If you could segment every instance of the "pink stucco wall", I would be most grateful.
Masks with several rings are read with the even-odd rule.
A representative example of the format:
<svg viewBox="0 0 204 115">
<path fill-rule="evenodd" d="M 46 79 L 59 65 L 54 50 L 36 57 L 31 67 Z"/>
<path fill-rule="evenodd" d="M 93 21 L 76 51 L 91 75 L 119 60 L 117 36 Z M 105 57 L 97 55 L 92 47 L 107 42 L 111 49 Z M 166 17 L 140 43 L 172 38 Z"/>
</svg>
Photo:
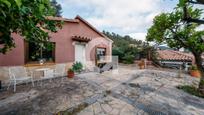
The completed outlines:
<svg viewBox="0 0 204 115">
<path fill-rule="evenodd" d="M 109 41 L 101 37 L 97 37 L 99 38 L 96 38 L 89 42 L 86 49 L 86 60 L 89 61 L 94 61 L 95 59 L 96 48 L 105 48 L 106 50 L 106 55 L 111 55 L 111 49 L 112 51 L 111 47 L 112 49 L 112 43 Z"/>
<path fill-rule="evenodd" d="M 24 41 L 21 36 L 16 34 L 12 34 L 13 39 L 14 37 L 14 41 L 16 44 L 15 43 L 15 48 L 14 48 L 10 51 L 5 54 L 0 54 L 0 66 L 9 66 L 20 65 L 24 65 L 24 59 L 25 61 L 24 54 Z"/>
<path fill-rule="evenodd" d="M 56 44 L 55 53 L 55 62 L 58 63 L 62 63 L 73 62 L 75 59 L 75 50 L 74 41 L 70 38 L 75 35 L 87 37 L 93 39 L 87 44 L 86 51 L 86 59 L 88 59 L 88 57 L 92 57 L 92 61 L 94 61 L 95 49 L 94 51 L 92 46 L 95 46 L 101 44 L 106 44 L 108 54 L 110 54 L 111 44 L 110 40 L 109 40 L 105 38 L 101 35 L 88 26 L 88 25 L 79 19 L 78 18 L 79 22 L 64 22 L 63 28 L 56 33 L 50 33 L 51 38 L 50 40 Z M 25 61 L 24 50 L 24 42 L 21 36 L 15 34 L 14 37 L 13 35 L 16 44 L 16 48 L 13 49 L 5 55 L 0 54 L 0 66 L 11 65 L 23 65 L 25 64 L 24 59 Z M 93 41 L 95 42 L 90 42 Z"/>
</svg>

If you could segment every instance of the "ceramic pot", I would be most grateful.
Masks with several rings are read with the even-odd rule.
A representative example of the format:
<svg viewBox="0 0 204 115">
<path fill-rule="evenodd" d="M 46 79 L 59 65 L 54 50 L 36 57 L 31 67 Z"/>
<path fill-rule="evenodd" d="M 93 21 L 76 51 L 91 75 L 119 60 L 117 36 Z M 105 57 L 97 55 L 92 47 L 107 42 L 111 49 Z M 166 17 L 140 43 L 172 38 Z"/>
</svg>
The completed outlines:
<svg viewBox="0 0 204 115">
<path fill-rule="evenodd" d="M 73 71 L 68 71 L 67 75 L 69 75 L 66 77 L 70 78 L 73 78 L 75 74 L 74 73 Z"/>
<path fill-rule="evenodd" d="M 199 71 L 197 70 L 191 70 L 190 73 L 191 76 L 194 77 L 200 77 L 201 75 Z"/>
</svg>

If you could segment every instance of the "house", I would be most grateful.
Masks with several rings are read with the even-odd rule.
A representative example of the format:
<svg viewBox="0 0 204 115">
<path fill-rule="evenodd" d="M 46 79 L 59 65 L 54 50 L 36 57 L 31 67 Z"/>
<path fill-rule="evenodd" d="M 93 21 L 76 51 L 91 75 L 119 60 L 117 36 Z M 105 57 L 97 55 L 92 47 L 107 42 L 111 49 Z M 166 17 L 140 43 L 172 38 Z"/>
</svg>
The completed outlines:
<svg viewBox="0 0 204 115">
<path fill-rule="evenodd" d="M 157 53 L 158 53 L 157 58 L 158 62 L 159 60 L 160 65 L 173 68 L 179 68 L 180 66 L 184 67 L 182 66 L 186 66 L 190 65 L 195 64 L 195 60 L 193 55 L 191 53 L 187 53 L 179 51 L 169 50 L 158 50 Z"/>
<path fill-rule="evenodd" d="M 12 38 L 13 37 L 16 44 L 16 47 L 11 50 L 4 55 L 5 54 L 0 54 L 0 78 L 2 77 L 6 77 L 7 75 L 3 72 L 10 66 L 24 66 L 30 69 L 31 67 L 31 69 L 44 66 L 49 66 L 53 67 L 57 64 L 64 64 L 66 65 L 66 69 L 70 67 L 73 63 L 77 61 L 82 62 L 85 67 L 87 68 L 91 68 L 95 66 L 97 59 L 97 57 L 102 56 L 108 56 L 112 54 L 112 43 L 113 41 L 100 32 L 89 23 L 85 20 L 79 16 L 75 16 L 77 17 L 74 19 L 69 19 L 58 17 L 48 17 L 48 19 L 53 20 L 60 21 L 64 21 L 62 28 L 56 33 L 49 33 L 50 39 L 50 43 L 49 43 L 52 47 L 48 49 L 41 49 L 42 57 L 46 59 L 46 60 L 45 64 L 41 65 L 40 65 L 38 61 L 39 59 L 39 53 L 36 54 L 36 50 L 40 49 L 34 44 L 36 43 L 28 42 L 24 41 L 23 37 L 17 34 L 12 34 Z"/>
</svg>

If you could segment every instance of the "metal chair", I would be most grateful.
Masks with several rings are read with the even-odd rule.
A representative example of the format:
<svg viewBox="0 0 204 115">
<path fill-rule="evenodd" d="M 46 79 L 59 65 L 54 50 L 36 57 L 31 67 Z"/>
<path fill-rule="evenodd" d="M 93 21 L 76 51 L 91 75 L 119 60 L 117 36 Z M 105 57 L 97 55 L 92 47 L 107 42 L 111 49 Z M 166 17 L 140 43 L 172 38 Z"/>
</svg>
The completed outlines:
<svg viewBox="0 0 204 115">
<path fill-rule="evenodd" d="M 9 80 L 9 84 L 7 89 L 7 91 L 12 83 L 13 83 L 14 87 L 14 93 L 16 90 L 16 86 L 17 84 L 26 82 L 27 83 L 31 81 L 34 88 L 34 83 L 32 75 L 34 74 L 32 73 L 31 72 L 29 77 L 25 67 L 10 67 L 9 70 L 9 75 L 10 79 Z"/>
</svg>

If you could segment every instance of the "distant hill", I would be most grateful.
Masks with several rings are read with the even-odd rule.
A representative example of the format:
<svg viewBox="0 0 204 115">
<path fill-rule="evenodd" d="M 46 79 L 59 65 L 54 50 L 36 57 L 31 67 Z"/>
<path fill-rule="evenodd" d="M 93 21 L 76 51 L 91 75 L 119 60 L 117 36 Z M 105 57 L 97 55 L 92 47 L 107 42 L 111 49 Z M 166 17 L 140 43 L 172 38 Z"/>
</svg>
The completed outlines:
<svg viewBox="0 0 204 115">
<path fill-rule="evenodd" d="M 113 32 L 112 33 L 104 31 L 103 30 L 103 34 L 110 38 L 113 42 L 112 54 L 115 55 L 119 56 L 119 60 L 122 62 L 127 63 L 133 63 L 135 59 L 139 59 L 147 57 L 148 51 L 150 51 L 150 47 L 151 48 L 147 42 L 143 42 L 142 40 L 138 40 L 133 38 L 128 35 L 122 36 Z"/>
<path fill-rule="evenodd" d="M 143 40 L 138 40 L 133 38 L 128 35 L 122 36 L 113 32 L 112 33 L 105 31 L 103 31 L 103 35 L 104 34 L 112 40 L 114 41 L 113 46 L 113 47 L 116 46 L 114 47 L 121 46 L 125 46 L 123 45 L 128 46 L 131 44 L 133 46 L 141 47 L 145 45 L 146 45 L 148 44 L 142 41 Z"/>
</svg>

